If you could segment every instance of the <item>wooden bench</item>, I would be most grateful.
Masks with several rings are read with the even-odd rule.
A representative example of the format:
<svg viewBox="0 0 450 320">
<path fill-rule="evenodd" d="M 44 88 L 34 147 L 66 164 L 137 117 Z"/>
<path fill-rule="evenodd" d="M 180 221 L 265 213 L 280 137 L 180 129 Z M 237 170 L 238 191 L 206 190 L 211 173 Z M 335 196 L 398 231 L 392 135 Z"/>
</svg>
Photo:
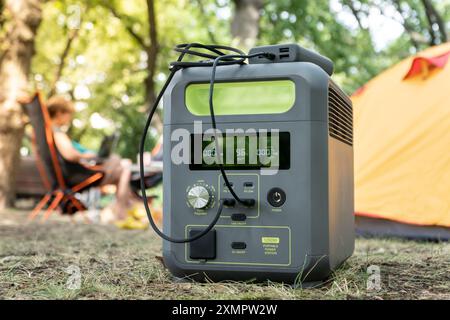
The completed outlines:
<svg viewBox="0 0 450 320">
<path fill-rule="evenodd" d="M 46 194 L 46 189 L 42 181 L 37 167 L 35 158 L 32 156 L 23 156 L 21 158 L 19 167 L 16 173 L 16 198 L 40 198 Z"/>
</svg>

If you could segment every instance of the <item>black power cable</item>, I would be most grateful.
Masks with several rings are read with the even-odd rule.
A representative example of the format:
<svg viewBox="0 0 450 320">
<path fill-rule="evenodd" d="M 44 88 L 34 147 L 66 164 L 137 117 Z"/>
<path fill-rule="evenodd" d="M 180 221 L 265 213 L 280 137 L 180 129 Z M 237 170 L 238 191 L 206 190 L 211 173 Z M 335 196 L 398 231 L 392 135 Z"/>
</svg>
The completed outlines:
<svg viewBox="0 0 450 320">
<path fill-rule="evenodd" d="M 175 243 L 187 243 L 197 240 L 207 234 L 216 224 L 219 219 L 227 200 L 221 200 L 219 204 L 218 210 L 212 222 L 201 232 L 192 237 L 183 239 L 177 239 L 169 237 L 159 230 L 154 221 L 149 207 L 146 193 L 144 165 L 143 157 L 144 153 L 146 137 L 153 117 L 159 103 L 163 95 L 177 71 L 181 69 L 192 67 L 212 67 L 212 74 L 210 83 L 209 98 L 209 103 L 212 125 L 215 134 L 216 154 L 218 156 L 219 145 L 217 135 L 217 128 L 213 104 L 213 98 L 216 70 L 218 66 L 241 64 L 245 64 L 245 60 L 254 57 L 264 57 L 272 60 L 276 57 L 272 53 L 263 52 L 250 55 L 246 55 L 240 50 L 232 47 L 217 45 L 205 45 L 196 43 L 178 45 L 173 49 L 180 53 L 178 59 L 170 64 L 170 73 L 155 101 L 150 112 L 146 122 L 140 143 L 139 150 L 140 181 L 144 205 L 150 224 L 155 232 L 163 239 Z M 251 206 L 254 202 L 242 199 L 235 193 L 226 175 L 222 162 L 218 159 L 219 168 L 226 185 L 235 200 L 245 206 Z M 190 62 L 182 61 L 186 55 L 194 56 L 209 59 L 207 60 Z M 194 48 L 201 49 L 210 53 L 192 50 Z M 233 52 L 235 54 L 225 54 L 223 51 Z"/>
</svg>

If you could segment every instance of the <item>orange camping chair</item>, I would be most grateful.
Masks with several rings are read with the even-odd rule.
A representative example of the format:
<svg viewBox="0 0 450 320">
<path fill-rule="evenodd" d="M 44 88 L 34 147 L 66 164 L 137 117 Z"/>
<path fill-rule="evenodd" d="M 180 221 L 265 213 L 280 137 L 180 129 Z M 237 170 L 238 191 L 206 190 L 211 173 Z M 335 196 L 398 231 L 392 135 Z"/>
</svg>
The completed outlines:
<svg viewBox="0 0 450 320">
<path fill-rule="evenodd" d="M 37 165 L 42 179 L 47 191 L 46 195 L 39 202 L 29 215 L 29 219 L 33 219 L 46 207 L 47 207 L 42 220 L 47 220 L 54 210 L 59 207 L 62 213 L 72 215 L 79 211 L 85 211 L 86 207 L 82 202 L 75 197 L 76 194 L 87 189 L 98 185 L 103 177 L 103 172 L 76 163 L 65 160 L 58 151 L 54 142 L 50 117 L 46 106 L 43 100 L 42 96 L 39 92 L 28 102 L 23 104 L 25 110 L 28 115 L 34 131 L 33 144 Z"/>
</svg>

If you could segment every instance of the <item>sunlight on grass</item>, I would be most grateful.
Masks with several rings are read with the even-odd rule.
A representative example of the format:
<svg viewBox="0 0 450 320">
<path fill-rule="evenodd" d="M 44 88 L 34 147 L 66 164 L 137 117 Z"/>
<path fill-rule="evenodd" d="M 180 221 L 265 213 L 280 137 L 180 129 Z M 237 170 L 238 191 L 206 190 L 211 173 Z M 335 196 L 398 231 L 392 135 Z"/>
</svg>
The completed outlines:
<svg viewBox="0 0 450 320">
<path fill-rule="evenodd" d="M 354 255 L 322 286 L 312 289 L 301 289 L 274 282 L 260 283 L 227 282 L 213 283 L 176 282 L 158 259 L 161 255 L 161 242 L 151 231 L 125 231 L 110 227 L 66 223 L 52 221 L 46 224 L 23 224 L 20 217 L 16 225 L 0 226 L 0 298 L 9 299 L 197 299 L 403 299 L 450 299 L 450 247 L 448 243 L 430 243 L 383 239 L 357 239 Z M 367 268 L 371 265 L 379 265 L 381 272 L 382 290 L 373 292 L 367 290 Z M 65 269 L 71 265 L 79 266 L 81 273 L 81 286 L 79 290 L 67 289 L 68 274 Z M 25 216 L 19 212 L 10 212 L 17 217 Z"/>
</svg>

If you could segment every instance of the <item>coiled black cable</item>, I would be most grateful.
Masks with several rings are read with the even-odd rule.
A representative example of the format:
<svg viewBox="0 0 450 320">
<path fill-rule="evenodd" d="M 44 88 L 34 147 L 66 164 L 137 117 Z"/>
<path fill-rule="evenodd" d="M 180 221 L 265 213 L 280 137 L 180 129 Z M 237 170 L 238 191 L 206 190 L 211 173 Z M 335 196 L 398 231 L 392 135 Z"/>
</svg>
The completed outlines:
<svg viewBox="0 0 450 320">
<path fill-rule="evenodd" d="M 270 53 L 264 52 L 247 55 L 239 49 L 231 47 L 218 45 L 205 45 L 197 43 L 191 43 L 178 45 L 173 49 L 180 54 L 177 61 L 170 63 L 170 73 L 155 101 L 151 109 L 145 125 L 139 147 L 139 157 L 140 181 L 144 205 L 151 227 L 162 239 L 175 243 L 186 243 L 194 241 L 206 235 L 216 224 L 219 219 L 225 204 L 223 199 L 220 201 L 218 210 L 212 222 L 201 232 L 192 237 L 181 239 L 172 238 L 161 232 L 155 223 L 151 214 L 146 193 L 145 180 L 144 163 L 143 158 L 146 138 L 151 122 L 164 93 L 178 70 L 191 67 L 212 67 L 212 74 L 210 82 L 209 99 L 209 103 L 212 125 L 215 135 L 216 155 L 219 156 L 219 147 L 217 135 L 217 127 L 214 110 L 213 102 L 213 98 L 216 70 L 218 66 L 241 64 L 245 64 L 245 60 L 254 57 L 264 57 L 272 60 L 276 57 Z M 219 168 L 225 183 L 233 197 L 236 201 L 246 206 L 252 205 L 248 200 L 241 199 L 234 191 L 226 175 L 222 162 L 218 159 Z M 183 60 L 186 55 L 209 59 L 207 60 L 188 62 Z M 225 51 L 234 53 L 225 55 Z M 204 51 L 192 50 L 194 49 L 200 49 Z"/>
</svg>

